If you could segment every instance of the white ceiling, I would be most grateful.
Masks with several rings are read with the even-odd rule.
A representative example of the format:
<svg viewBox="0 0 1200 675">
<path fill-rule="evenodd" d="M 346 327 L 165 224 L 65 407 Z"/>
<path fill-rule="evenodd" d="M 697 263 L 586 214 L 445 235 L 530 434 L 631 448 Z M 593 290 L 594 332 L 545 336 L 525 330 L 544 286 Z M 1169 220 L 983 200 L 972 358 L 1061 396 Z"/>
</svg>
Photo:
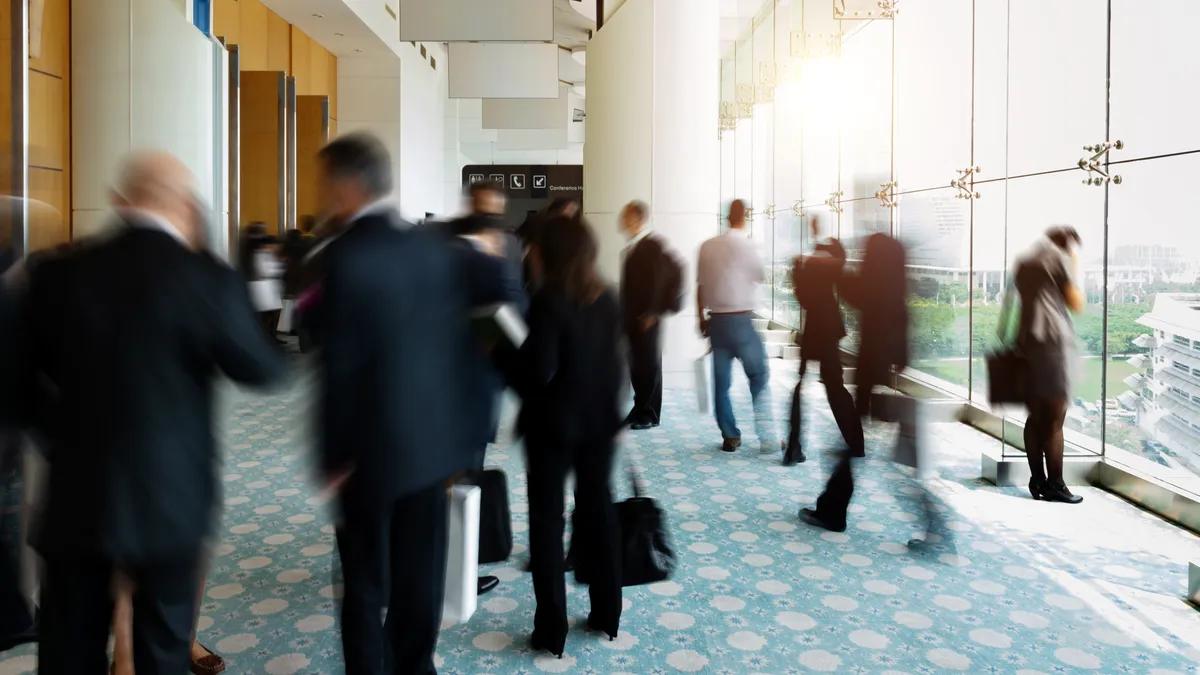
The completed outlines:
<svg viewBox="0 0 1200 675">
<path fill-rule="evenodd" d="M 381 56 L 393 53 L 390 48 L 393 43 L 399 43 L 397 24 L 386 11 L 383 3 L 370 0 L 263 0 L 263 4 L 289 23 L 299 28 L 336 56 L 343 57 L 366 56 Z M 392 42 L 383 41 L 385 22 L 390 22 Z M 374 27 L 368 23 L 381 24 Z"/>
</svg>

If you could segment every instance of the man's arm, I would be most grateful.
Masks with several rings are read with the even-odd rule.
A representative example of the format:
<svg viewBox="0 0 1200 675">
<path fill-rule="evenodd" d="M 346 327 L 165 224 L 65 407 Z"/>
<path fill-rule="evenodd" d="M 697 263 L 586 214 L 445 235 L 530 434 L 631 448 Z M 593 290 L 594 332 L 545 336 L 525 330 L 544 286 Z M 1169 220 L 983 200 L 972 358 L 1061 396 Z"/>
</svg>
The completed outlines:
<svg viewBox="0 0 1200 675">
<path fill-rule="evenodd" d="M 277 346 L 271 343 L 263 331 L 245 285 L 237 273 L 218 262 L 211 260 L 205 262 L 214 280 L 215 294 L 204 297 L 206 311 L 202 319 L 209 331 L 211 354 L 218 368 L 234 381 L 250 386 L 263 387 L 281 383 L 286 377 L 289 366 L 287 358 Z"/>
<path fill-rule="evenodd" d="M 705 314 L 706 308 L 706 300 L 704 292 L 704 282 L 707 272 L 707 265 L 704 246 L 702 246 L 699 253 L 697 263 L 697 282 L 696 293 L 697 311 L 699 326 L 699 330 L 702 335 L 707 336 L 708 330 L 708 319 Z"/>
</svg>

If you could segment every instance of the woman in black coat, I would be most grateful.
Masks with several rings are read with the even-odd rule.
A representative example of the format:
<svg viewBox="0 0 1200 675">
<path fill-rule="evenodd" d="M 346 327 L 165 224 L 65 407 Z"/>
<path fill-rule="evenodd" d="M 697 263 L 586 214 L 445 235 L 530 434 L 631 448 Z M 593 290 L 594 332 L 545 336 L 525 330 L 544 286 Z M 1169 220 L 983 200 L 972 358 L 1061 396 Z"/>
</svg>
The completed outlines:
<svg viewBox="0 0 1200 675">
<path fill-rule="evenodd" d="M 573 544 L 577 567 L 586 568 L 591 582 L 588 627 L 616 638 L 622 604 L 617 525 L 610 484 L 616 439 L 622 425 L 620 401 L 626 378 L 620 343 L 619 304 L 615 293 L 601 282 L 596 269 L 597 245 L 587 225 L 577 219 L 559 218 L 542 231 L 536 245 L 544 281 L 532 299 L 528 316 L 529 334 L 520 351 L 522 407 L 517 425 L 525 440 L 530 526 L 531 568 L 537 605 L 531 642 L 533 648 L 562 656 L 568 631 L 563 548 L 565 485 L 567 474 L 574 470 L 576 496 Z"/>
</svg>

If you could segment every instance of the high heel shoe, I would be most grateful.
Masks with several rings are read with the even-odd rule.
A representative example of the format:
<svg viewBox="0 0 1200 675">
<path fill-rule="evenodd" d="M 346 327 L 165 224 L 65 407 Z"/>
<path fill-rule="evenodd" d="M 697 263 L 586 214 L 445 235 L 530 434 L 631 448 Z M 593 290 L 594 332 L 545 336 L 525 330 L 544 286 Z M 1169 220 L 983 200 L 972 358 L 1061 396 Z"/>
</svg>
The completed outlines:
<svg viewBox="0 0 1200 675">
<path fill-rule="evenodd" d="M 530 637 L 530 646 L 533 651 L 546 651 L 560 659 L 562 658 L 565 650 L 565 633 L 559 641 L 554 646 L 545 638 L 535 630 Z"/>
<path fill-rule="evenodd" d="M 1045 495 L 1046 487 L 1046 481 L 1035 478 L 1031 478 L 1029 485 L 1029 490 L 1031 495 L 1034 500 L 1043 500 Z"/>
<path fill-rule="evenodd" d="M 1061 482 L 1056 484 L 1047 484 L 1042 495 L 1042 499 L 1046 501 L 1070 504 L 1078 504 L 1084 501 L 1082 497 L 1074 494 Z"/>
<path fill-rule="evenodd" d="M 616 625 L 611 626 L 611 631 L 609 628 L 601 626 L 601 622 L 589 614 L 587 622 L 587 628 L 590 632 L 603 633 L 608 636 L 610 642 L 616 640 L 618 633 L 618 629 Z"/>
</svg>

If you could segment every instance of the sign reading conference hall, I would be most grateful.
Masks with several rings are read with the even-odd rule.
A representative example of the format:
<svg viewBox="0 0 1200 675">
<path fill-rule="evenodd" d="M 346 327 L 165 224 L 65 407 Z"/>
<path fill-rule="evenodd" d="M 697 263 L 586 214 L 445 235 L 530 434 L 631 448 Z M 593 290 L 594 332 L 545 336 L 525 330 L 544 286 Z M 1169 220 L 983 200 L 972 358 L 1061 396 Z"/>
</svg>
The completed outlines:
<svg viewBox="0 0 1200 675">
<path fill-rule="evenodd" d="M 583 169 L 582 165 L 467 165 L 462 170 L 462 180 L 464 189 L 477 182 L 488 181 L 503 184 L 510 200 L 533 199 L 547 199 L 552 200 L 562 198 L 582 201 L 583 193 L 582 189 Z"/>
</svg>

